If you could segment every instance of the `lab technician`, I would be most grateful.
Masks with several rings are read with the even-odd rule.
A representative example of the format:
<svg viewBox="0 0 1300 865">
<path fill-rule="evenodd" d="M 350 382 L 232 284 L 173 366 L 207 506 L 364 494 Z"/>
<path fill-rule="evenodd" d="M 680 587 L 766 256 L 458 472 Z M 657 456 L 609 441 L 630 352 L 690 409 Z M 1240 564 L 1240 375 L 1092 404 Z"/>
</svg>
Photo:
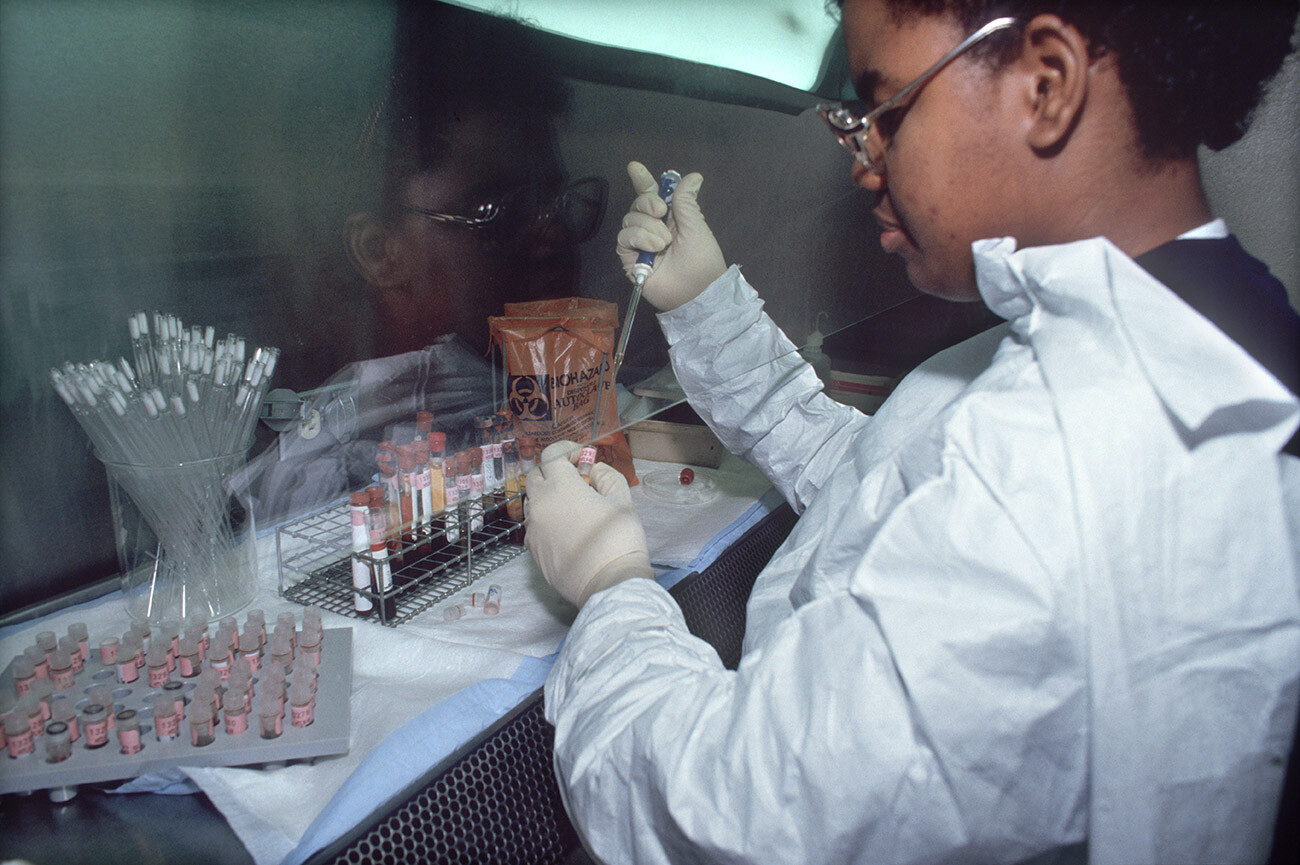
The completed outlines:
<svg viewBox="0 0 1300 865">
<path fill-rule="evenodd" d="M 760 465 L 803 516 L 754 585 L 739 670 L 727 671 L 709 646 L 690 635 L 672 598 L 652 580 L 641 528 L 618 473 L 598 466 L 589 489 L 564 459 L 546 463 L 529 478 L 528 544 L 549 582 L 582 608 L 546 686 L 546 713 L 555 726 L 555 762 L 569 810 L 587 845 L 607 862 L 1190 862 L 1258 861 L 1267 857 L 1297 710 L 1300 634 L 1296 552 L 1300 489 L 1297 319 L 1280 285 L 1212 218 L 1197 175 L 1197 145 L 1226 146 L 1241 136 L 1260 90 L 1287 54 L 1298 4 L 846 1 L 842 13 L 849 62 L 863 105 L 826 109 L 832 130 L 856 156 L 852 181 L 877 196 L 882 246 L 902 257 L 917 288 L 953 299 L 986 302 L 1007 324 L 938 355 L 911 374 L 872 419 L 829 400 L 735 266 L 728 267 L 698 208 L 699 175 L 682 179 L 666 225 L 649 171 L 630 166 L 638 195 L 618 239 L 626 264 L 639 248 L 660 254 L 644 294 L 658 308 L 676 372 L 692 403 L 732 451 Z"/>
</svg>

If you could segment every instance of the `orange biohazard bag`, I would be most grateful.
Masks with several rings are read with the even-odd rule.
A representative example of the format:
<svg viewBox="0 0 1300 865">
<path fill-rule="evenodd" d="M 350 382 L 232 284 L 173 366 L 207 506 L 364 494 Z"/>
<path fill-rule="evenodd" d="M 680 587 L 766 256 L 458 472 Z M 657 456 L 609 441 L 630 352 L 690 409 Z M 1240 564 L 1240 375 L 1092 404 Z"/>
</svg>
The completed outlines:
<svg viewBox="0 0 1300 865">
<path fill-rule="evenodd" d="M 632 486 L 637 483 L 630 450 L 619 424 L 617 400 L 611 376 L 615 336 L 618 321 L 616 304 L 593 299 L 573 297 L 522 303 L 505 303 L 504 315 L 488 318 L 493 343 L 501 349 L 507 378 L 506 393 L 508 407 L 516 425 L 516 434 L 534 437 L 540 448 L 563 439 L 585 444 L 594 440 L 598 450 L 597 459 L 616 467 Z"/>
</svg>

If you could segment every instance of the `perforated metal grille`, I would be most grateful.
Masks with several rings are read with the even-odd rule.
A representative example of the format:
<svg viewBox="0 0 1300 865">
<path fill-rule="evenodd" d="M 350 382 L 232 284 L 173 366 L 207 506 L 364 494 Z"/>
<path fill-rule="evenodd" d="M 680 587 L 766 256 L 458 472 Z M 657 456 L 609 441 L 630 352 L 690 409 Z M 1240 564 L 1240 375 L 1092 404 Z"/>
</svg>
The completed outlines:
<svg viewBox="0 0 1300 865">
<path fill-rule="evenodd" d="M 690 632 L 713 645 L 727 669 L 735 669 L 739 663 L 746 619 L 746 605 L 756 577 L 788 535 L 798 518 L 788 504 L 783 504 L 734 543 L 711 565 L 702 572 L 683 579 L 671 591 L 681 608 Z"/>
<path fill-rule="evenodd" d="M 552 767 L 553 731 L 544 718 L 540 691 L 527 706 L 475 747 L 347 847 L 319 861 L 353 865 L 400 863 L 465 863 L 471 865 L 565 862 L 580 843 L 565 813 Z"/>
</svg>

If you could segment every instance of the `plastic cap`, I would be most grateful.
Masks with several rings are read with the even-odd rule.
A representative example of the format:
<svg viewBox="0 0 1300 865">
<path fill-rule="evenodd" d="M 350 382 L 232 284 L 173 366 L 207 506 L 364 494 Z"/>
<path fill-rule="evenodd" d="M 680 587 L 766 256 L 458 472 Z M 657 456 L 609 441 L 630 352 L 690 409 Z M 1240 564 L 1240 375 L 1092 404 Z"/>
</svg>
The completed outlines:
<svg viewBox="0 0 1300 865">
<path fill-rule="evenodd" d="M 439 451 L 445 450 L 446 436 L 445 432 L 437 431 L 433 431 L 428 434 L 427 439 L 429 445 L 432 450 Z"/>
</svg>

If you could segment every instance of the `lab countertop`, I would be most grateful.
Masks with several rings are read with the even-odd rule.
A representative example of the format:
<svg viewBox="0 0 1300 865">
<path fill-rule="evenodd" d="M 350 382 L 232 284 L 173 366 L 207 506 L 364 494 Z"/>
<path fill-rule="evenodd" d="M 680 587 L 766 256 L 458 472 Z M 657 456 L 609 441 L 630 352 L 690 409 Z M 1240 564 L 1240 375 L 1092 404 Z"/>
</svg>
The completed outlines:
<svg viewBox="0 0 1300 865">
<path fill-rule="evenodd" d="M 88 822 L 109 829 L 134 825 L 135 812 L 154 814 L 159 825 L 175 812 L 180 826 L 203 823 L 184 816 L 216 807 L 247 850 L 229 859 L 207 855 L 217 848 L 201 844 L 205 856 L 184 857 L 184 841 L 169 849 L 164 861 L 214 861 L 293 865 L 364 819 L 377 806 L 415 780 L 540 687 L 576 613 L 546 583 L 526 553 L 479 578 L 464 594 L 495 584 L 502 588 L 500 614 L 491 617 L 470 606 L 460 620 L 444 621 L 443 607 L 465 600 L 458 594 L 394 629 L 325 612 L 324 627 L 353 629 L 353 658 L 349 753 L 277 767 L 191 767 L 125 784 L 118 790 L 202 791 L 205 796 L 111 796 L 96 791 L 65 806 L 51 805 L 44 793 L 6 798 L 1 813 L 22 814 L 25 824 L 59 823 L 84 828 Z M 644 519 L 652 560 L 665 587 L 707 564 L 736 534 L 780 503 L 765 478 L 748 464 L 728 455 L 717 470 L 699 470 L 716 483 L 718 496 L 706 504 L 664 503 L 634 486 L 632 497 Z M 131 623 L 120 595 L 105 598 L 0 632 L 0 658 L 5 664 L 45 629 L 63 633 L 72 621 L 86 622 L 92 638 L 123 633 Z M 248 608 L 261 607 L 270 622 L 283 610 L 300 616 L 302 607 L 278 596 L 274 531 L 259 539 L 259 591 Z M 637 461 L 637 474 L 682 468 L 671 464 Z M 119 843 L 115 836 L 91 829 L 90 834 L 112 849 Z M 77 860 L 51 854 L 52 846 L 34 863 Z M 140 848 L 123 827 L 120 843 L 139 854 Z M 121 797 L 139 801 L 140 809 L 114 802 Z M 18 847 L 1 855 L 21 855 Z"/>
</svg>

